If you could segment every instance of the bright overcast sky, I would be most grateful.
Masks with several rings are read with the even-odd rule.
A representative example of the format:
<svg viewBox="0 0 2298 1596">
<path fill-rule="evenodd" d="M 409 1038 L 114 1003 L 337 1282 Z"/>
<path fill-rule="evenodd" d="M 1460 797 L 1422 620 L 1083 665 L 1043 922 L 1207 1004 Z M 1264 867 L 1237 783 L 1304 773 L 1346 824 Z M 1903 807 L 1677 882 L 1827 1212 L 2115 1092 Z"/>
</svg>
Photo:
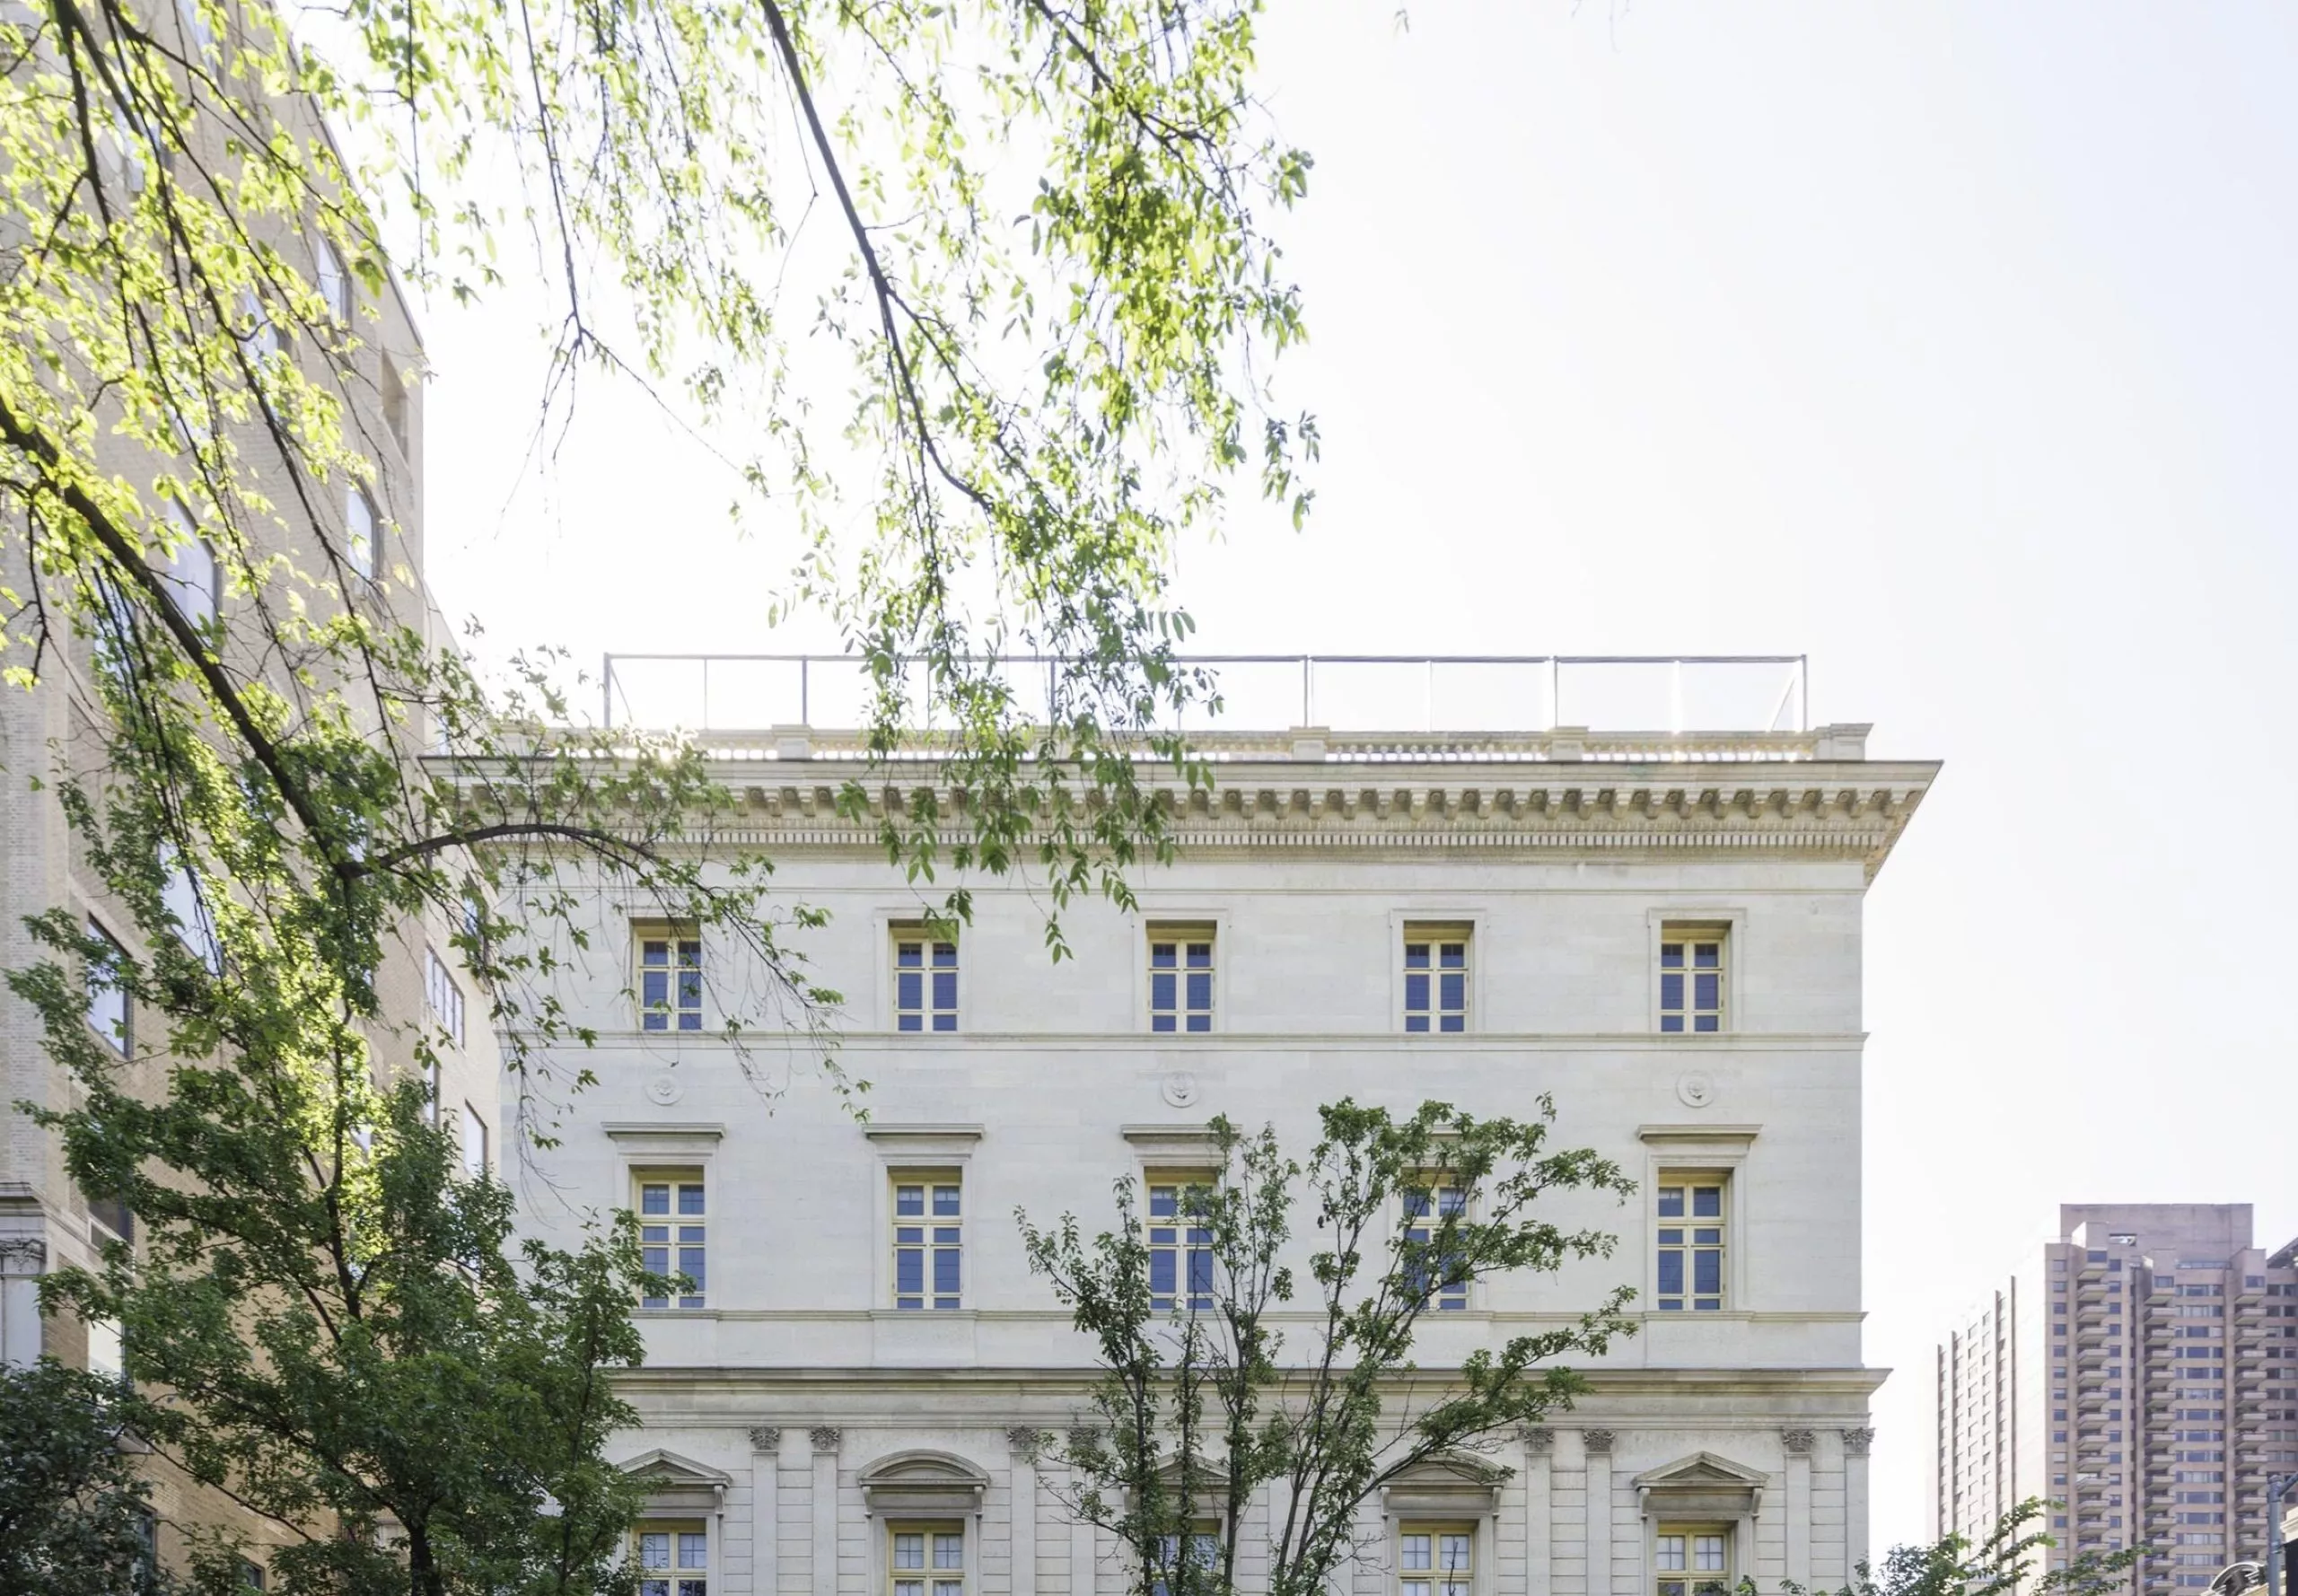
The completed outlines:
<svg viewBox="0 0 2298 1596">
<path fill-rule="evenodd" d="M 1277 0 L 1264 65 L 1283 130 L 1317 157 L 1311 200 L 1286 233 L 1314 332 L 1286 390 L 1320 413 L 1327 446 L 1319 510 L 1304 536 L 1258 517 L 1182 556 L 1182 598 L 1224 651 L 1808 652 L 1816 719 L 1876 722 L 1875 753 L 1944 759 L 1947 770 L 1868 900 L 1867 1359 L 1897 1371 L 1877 1402 L 1875 1544 L 1920 1536 L 1933 1343 L 2070 1200 L 2254 1201 L 2263 1245 L 2298 1235 L 2291 916 L 2298 884 L 2274 810 L 2293 774 L 2294 544 L 2285 482 L 2298 431 L 2298 11 L 2279 5 L 1807 4 L 1415 0 L 1407 33 L 1388 0 Z M 496 643 L 758 651 L 820 642 L 766 634 L 761 614 L 792 550 L 728 539 L 722 488 L 691 459 L 600 406 L 548 491 L 510 489 L 532 383 L 514 328 L 432 311 L 428 496 L 434 583 L 451 613 L 482 612 Z"/>
</svg>

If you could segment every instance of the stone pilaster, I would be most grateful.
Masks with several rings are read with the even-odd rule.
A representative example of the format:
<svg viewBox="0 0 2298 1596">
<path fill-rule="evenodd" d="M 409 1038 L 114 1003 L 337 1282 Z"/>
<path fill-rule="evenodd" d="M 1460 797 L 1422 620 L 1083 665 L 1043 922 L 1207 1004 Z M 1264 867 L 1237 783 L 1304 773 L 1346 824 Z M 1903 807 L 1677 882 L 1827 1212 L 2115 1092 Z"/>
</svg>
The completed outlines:
<svg viewBox="0 0 2298 1596">
<path fill-rule="evenodd" d="M 1551 1430 L 1531 1426 L 1522 1433 L 1522 1472 L 1525 1503 L 1525 1596 L 1552 1596 L 1553 1498 L 1551 1464 L 1555 1437 Z"/>
<path fill-rule="evenodd" d="M 809 1431 L 812 1450 L 811 1511 L 812 1523 L 812 1586 L 814 1596 L 838 1596 L 838 1463 L 842 1435 L 836 1427 L 818 1426 Z"/>
<path fill-rule="evenodd" d="M 1037 1574 L 1036 1539 L 1038 1510 L 1037 1459 L 1043 1437 L 1040 1432 L 1025 1425 L 1008 1429 L 1009 1465 L 1011 1590 L 1013 1596 L 1035 1596 Z"/>
<path fill-rule="evenodd" d="M 1863 1426 L 1844 1429 L 1841 1435 L 1844 1452 L 1844 1475 L 1846 1561 L 1855 1568 L 1869 1557 L 1869 1454 L 1874 1433 L 1872 1428 Z"/>
<path fill-rule="evenodd" d="M 1615 1434 L 1607 1428 L 1583 1429 L 1581 1437 L 1586 1460 L 1586 1486 L 1587 1590 L 1590 1596 L 1612 1596 L 1613 1551 L 1612 1453 Z"/>
<path fill-rule="evenodd" d="M 1785 1457 L 1785 1557 L 1787 1578 L 1808 1590 L 1811 1581 L 1811 1478 L 1815 1434 L 1809 1428 L 1786 1428 L 1780 1433 Z"/>
<path fill-rule="evenodd" d="M 776 1425 L 751 1426 L 749 1433 L 752 1453 L 752 1519 L 750 1589 L 754 1596 L 774 1596 L 778 1583 L 779 1488 L 779 1457 L 783 1431 Z"/>
</svg>

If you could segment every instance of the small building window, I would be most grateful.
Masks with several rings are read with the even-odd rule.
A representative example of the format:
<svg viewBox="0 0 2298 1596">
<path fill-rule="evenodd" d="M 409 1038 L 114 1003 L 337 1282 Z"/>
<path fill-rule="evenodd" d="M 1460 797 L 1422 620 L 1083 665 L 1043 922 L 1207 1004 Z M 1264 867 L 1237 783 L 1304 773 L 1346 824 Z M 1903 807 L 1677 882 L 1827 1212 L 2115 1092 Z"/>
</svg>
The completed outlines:
<svg viewBox="0 0 2298 1596">
<path fill-rule="evenodd" d="M 450 969 L 434 950 L 426 949 L 425 980 L 426 1001 L 446 1035 L 459 1048 L 465 1044 L 465 1008 L 464 996 Z"/>
<path fill-rule="evenodd" d="M 313 249 L 318 289 L 329 318 L 338 328 L 347 328 L 352 320 L 353 293 L 351 279 L 339 251 L 329 239 L 322 236 L 315 241 Z"/>
<path fill-rule="evenodd" d="M 1400 1529 L 1398 1561 L 1398 1596 L 1472 1596 L 1474 1574 L 1473 1559 L 1474 1530 L 1469 1525 L 1405 1525 Z"/>
<path fill-rule="evenodd" d="M 896 1030 L 906 1032 L 955 1032 L 959 1028 L 959 957 L 956 941 L 932 936 L 919 927 L 896 928 L 894 942 Z"/>
<path fill-rule="evenodd" d="M 1213 1520 L 1193 1521 L 1188 1535 L 1171 1534 L 1158 1538 L 1158 1567 L 1152 1581 L 1152 1596 L 1173 1596 L 1176 1584 L 1185 1591 L 1210 1591 L 1216 1582 L 1210 1573 L 1220 1565 L 1220 1548 L 1216 1525 Z M 1181 1574 L 1184 1567 L 1191 1572 L 1188 1576 Z"/>
<path fill-rule="evenodd" d="M 85 972 L 88 998 L 87 1017 L 91 1025 L 118 1055 L 127 1057 L 132 1049 L 132 1008 L 122 974 L 127 961 L 125 951 L 101 925 L 91 917 L 86 925 L 90 935 L 101 947 L 100 956 L 90 962 Z"/>
<path fill-rule="evenodd" d="M 896 1524 L 889 1525 L 889 1596 L 966 1596 L 965 1537 L 962 1524 Z"/>
<path fill-rule="evenodd" d="M 1214 1308 L 1213 1234 L 1205 1223 L 1206 1204 L 1212 1195 L 1213 1177 L 1205 1174 L 1152 1173 L 1146 1186 L 1146 1234 L 1149 1256 L 1149 1285 L 1153 1311 L 1206 1311 Z"/>
<path fill-rule="evenodd" d="M 203 537 L 193 513 L 179 502 L 168 501 L 168 515 L 173 525 L 174 540 L 164 575 L 179 609 L 194 627 L 204 630 L 214 626 L 220 606 L 219 565 L 213 548 Z"/>
<path fill-rule="evenodd" d="M 466 1176 L 474 1180 L 483 1179 L 489 1169 L 487 1125 L 484 1118 L 476 1108 L 467 1102 L 463 1105 L 461 1118 L 461 1155 Z"/>
<path fill-rule="evenodd" d="M 1418 1184 L 1401 1190 L 1400 1198 L 1406 1250 L 1401 1263 L 1407 1285 L 1425 1295 L 1429 1305 L 1440 1311 L 1461 1311 L 1469 1307 L 1469 1281 L 1456 1254 L 1444 1245 L 1443 1231 L 1448 1221 L 1455 1227 L 1465 1219 L 1466 1197 L 1455 1174 L 1432 1171 Z"/>
<path fill-rule="evenodd" d="M 346 538 L 346 559 L 358 575 L 373 578 L 376 567 L 377 519 L 373 501 L 364 488 L 354 484 L 346 489 L 345 516 Z"/>
<path fill-rule="evenodd" d="M 1212 1030 L 1215 1002 L 1215 931 L 1212 926 L 1152 926 L 1148 941 L 1150 973 L 1150 1023 L 1153 1033 L 1208 1032 Z"/>
<path fill-rule="evenodd" d="M 703 948 L 697 931 L 665 925 L 640 926 L 636 934 L 636 983 L 644 1031 L 699 1031 L 702 1026 Z"/>
<path fill-rule="evenodd" d="M 893 1177 L 892 1258 L 894 1269 L 894 1307 L 903 1311 L 956 1311 L 962 1306 L 962 1219 L 961 1177 L 955 1171 L 927 1174 L 903 1171 Z"/>
<path fill-rule="evenodd" d="M 1662 1525 L 1655 1539 L 1655 1596 L 1708 1596 L 1730 1590 L 1731 1532 L 1727 1527 Z"/>
<path fill-rule="evenodd" d="M 259 1592 L 267 1590 L 267 1573 L 262 1566 L 251 1561 L 242 1559 L 240 1564 L 240 1584 L 246 1589 Z"/>
<path fill-rule="evenodd" d="M 706 1184 L 702 1170 L 640 1171 L 634 1175 L 641 1232 L 642 1267 L 648 1274 L 668 1277 L 665 1289 L 677 1294 L 643 1296 L 641 1307 L 697 1309 L 706 1307 L 707 1236 Z"/>
<path fill-rule="evenodd" d="M 1671 925 L 1662 927 L 1660 949 L 1660 1030 L 1664 1033 L 1711 1033 L 1722 1030 L 1724 1017 L 1725 934 L 1724 928 Z"/>
<path fill-rule="evenodd" d="M 709 1570 L 709 1539 L 706 1525 L 698 1521 L 641 1522 L 636 1529 L 639 1596 L 708 1596 Z"/>
<path fill-rule="evenodd" d="M 1470 935 L 1469 926 L 1406 925 L 1403 939 L 1404 1030 L 1408 1033 L 1456 1033 L 1465 1031 L 1468 1013 Z"/>
<path fill-rule="evenodd" d="M 1656 1185 L 1656 1306 L 1662 1311 L 1718 1311 L 1724 1307 L 1725 1250 L 1725 1181 L 1723 1176 L 1673 1172 L 1662 1175 Z"/>
</svg>

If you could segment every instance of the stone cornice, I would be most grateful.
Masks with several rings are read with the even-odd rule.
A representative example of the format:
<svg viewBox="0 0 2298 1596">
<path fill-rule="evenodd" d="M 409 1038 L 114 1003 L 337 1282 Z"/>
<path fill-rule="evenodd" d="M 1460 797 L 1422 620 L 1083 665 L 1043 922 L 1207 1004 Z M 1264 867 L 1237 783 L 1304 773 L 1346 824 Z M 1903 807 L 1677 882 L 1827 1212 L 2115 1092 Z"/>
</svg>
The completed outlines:
<svg viewBox="0 0 2298 1596">
<path fill-rule="evenodd" d="M 1522 853 L 1750 852 L 1858 858 L 1874 873 L 1937 774 L 1936 764 L 1864 762 L 1697 765 L 1583 764 L 1389 767 L 1223 766 L 1210 792 L 1151 782 L 1172 807 L 1172 836 L 1182 849 L 1425 853 L 1434 849 Z M 715 772 L 742 800 L 745 812 L 713 832 L 718 843 L 776 847 L 875 848 L 879 826 L 917 811 L 931 785 L 887 780 L 885 769 L 795 764 L 770 768 L 733 763 Z M 838 813 L 838 796 L 847 781 L 861 784 L 867 807 L 854 819 Z M 935 791 L 935 813 L 956 813 L 947 791 Z"/>
</svg>

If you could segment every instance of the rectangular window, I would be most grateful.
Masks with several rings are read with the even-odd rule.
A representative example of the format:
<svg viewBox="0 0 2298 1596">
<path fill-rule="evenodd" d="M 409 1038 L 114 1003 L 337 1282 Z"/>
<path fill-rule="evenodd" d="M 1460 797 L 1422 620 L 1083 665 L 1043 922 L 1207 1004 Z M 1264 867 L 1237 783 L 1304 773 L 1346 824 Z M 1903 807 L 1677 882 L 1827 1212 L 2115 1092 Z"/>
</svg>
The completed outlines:
<svg viewBox="0 0 2298 1596">
<path fill-rule="evenodd" d="M 930 936 L 919 928 L 897 928 L 893 936 L 896 1028 L 904 1032 L 955 1032 L 958 1029 L 958 949 L 955 942 Z"/>
<path fill-rule="evenodd" d="M 954 1311 L 962 1307 L 962 1223 L 960 1176 L 956 1171 L 930 1173 L 902 1172 L 894 1175 L 892 1243 L 896 1309 L 907 1311 Z"/>
<path fill-rule="evenodd" d="M 158 1568 L 158 1518 L 149 1507 L 134 1508 L 134 1521 L 137 1545 L 136 1557 L 138 1578 L 134 1582 L 136 1589 L 146 1589 L 156 1578 Z"/>
<path fill-rule="evenodd" d="M 196 627 L 205 629 L 216 619 L 220 599 L 219 568 L 215 551 L 201 535 L 195 517 L 184 505 L 171 500 L 167 506 L 175 536 L 175 546 L 169 553 L 169 570 L 164 574 L 174 599 L 183 616 Z"/>
<path fill-rule="evenodd" d="M 1455 1254 L 1445 1248 L 1442 1232 L 1448 1219 L 1456 1226 L 1465 1218 L 1465 1194 L 1454 1174 L 1432 1171 L 1424 1177 L 1424 1183 L 1407 1188 L 1399 1194 L 1406 1246 L 1401 1262 L 1406 1284 L 1425 1296 L 1429 1305 L 1440 1311 L 1464 1311 L 1469 1305 L 1469 1283 Z"/>
<path fill-rule="evenodd" d="M 1210 1032 L 1215 1008 L 1215 932 L 1212 926 L 1153 926 L 1149 934 L 1151 1028 L 1153 1032 Z"/>
<path fill-rule="evenodd" d="M 240 1565 L 240 1583 L 243 1588 L 260 1592 L 267 1588 L 267 1573 L 259 1565 L 242 1559 Z"/>
<path fill-rule="evenodd" d="M 635 936 L 642 1030 L 648 1031 L 700 1031 L 702 1025 L 702 946 L 697 931 L 656 925 L 638 928 Z"/>
<path fill-rule="evenodd" d="M 1399 1596 L 1473 1596 L 1473 1527 L 1467 1525 L 1421 1526 L 1407 1524 L 1400 1529 L 1399 1548 Z"/>
<path fill-rule="evenodd" d="M 707 1235 L 706 1187 L 701 1170 L 639 1171 L 636 1175 L 642 1249 L 642 1267 L 651 1275 L 685 1277 L 668 1281 L 666 1288 L 679 1294 L 643 1297 L 641 1307 L 694 1309 L 706 1307 Z"/>
<path fill-rule="evenodd" d="M 1685 1526 L 1662 1525 L 1655 1539 L 1656 1596 L 1701 1596 L 1730 1589 L 1730 1530 L 1722 1526 Z"/>
<path fill-rule="evenodd" d="M 1470 934 L 1467 926 L 1407 925 L 1403 934 L 1404 1030 L 1408 1033 L 1460 1033 L 1466 1030 Z"/>
<path fill-rule="evenodd" d="M 1186 1538 L 1177 1534 L 1159 1538 L 1159 1570 L 1152 1583 L 1152 1596 L 1174 1596 L 1177 1585 L 1182 1592 L 1210 1590 L 1215 1582 L 1211 1572 L 1219 1566 L 1220 1550 L 1216 1524 L 1210 1519 L 1193 1522 Z M 1184 1566 L 1192 1572 L 1194 1577 L 1175 1577 Z"/>
<path fill-rule="evenodd" d="M 1725 933 L 1723 928 L 1671 925 L 1662 927 L 1660 951 L 1660 1030 L 1664 1033 L 1711 1033 L 1721 1031 L 1724 1012 Z"/>
<path fill-rule="evenodd" d="M 86 923 L 89 934 L 103 950 L 98 959 L 90 962 L 85 974 L 88 996 L 87 1018 L 91 1025 L 117 1053 L 125 1058 L 132 1048 L 132 1013 L 128 995 L 118 973 L 127 962 L 125 951 L 100 923 L 92 918 Z"/>
<path fill-rule="evenodd" d="M 918 1525 L 897 1524 L 889 1525 L 889 1596 L 966 1596 L 965 1537 L 961 1523 Z"/>
<path fill-rule="evenodd" d="M 1149 1258 L 1149 1281 L 1153 1311 L 1208 1311 L 1214 1307 L 1213 1233 L 1200 1223 L 1212 1193 L 1212 1179 L 1205 1174 L 1151 1173 L 1146 1183 L 1146 1232 Z"/>
<path fill-rule="evenodd" d="M 460 1047 L 465 1043 L 465 1006 L 463 995 L 449 967 L 434 950 L 426 949 L 425 982 L 426 1001 L 442 1028 L 455 1045 Z"/>
<path fill-rule="evenodd" d="M 1662 1173 L 1656 1187 L 1656 1306 L 1662 1311 L 1716 1311 L 1724 1307 L 1725 1249 L 1724 1177 L 1706 1174 Z"/>
<path fill-rule="evenodd" d="M 373 501 L 362 487 L 355 485 L 347 487 L 346 501 L 346 556 L 353 570 L 362 577 L 372 577 L 376 570 L 377 520 Z"/>
<path fill-rule="evenodd" d="M 484 1118 L 473 1106 L 466 1102 L 461 1110 L 461 1153 L 465 1175 L 473 1180 L 484 1178 L 489 1167 L 487 1127 Z"/>
<path fill-rule="evenodd" d="M 636 1530 L 639 1578 L 637 1587 L 639 1596 L 708 1596 L 709 1553 L 707 1528 L 701 1521 L 643 1522 Z"/>
<path fill-rule="evenodd" d="M 330 320 L 339 328 L 347 328 L 351 320 L 353 305 L 351 280 L 338 250 L 328 238 L 320 237 L 315 241 L 314 252 L 318 289 Z"/>
</svg>

